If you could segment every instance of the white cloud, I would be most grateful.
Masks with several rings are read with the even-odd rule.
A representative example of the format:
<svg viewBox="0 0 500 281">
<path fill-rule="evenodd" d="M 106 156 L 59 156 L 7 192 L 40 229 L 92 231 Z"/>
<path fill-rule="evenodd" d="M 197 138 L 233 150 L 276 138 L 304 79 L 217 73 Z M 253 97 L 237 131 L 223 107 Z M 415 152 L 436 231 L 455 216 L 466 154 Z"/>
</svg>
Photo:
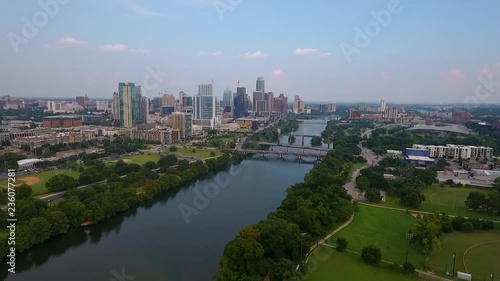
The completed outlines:
<svg viewBox="0 0 500 281">
<path fill-rule="evenodd" d="M 127 52 L 135 54 L 143 54 L 148 52 L 148 50 L 147 49 L 139 48 L 130 48 L 123 44 L 118 43 L 116 44 L 110 44 L 102 45 L 100 48 L 101 51 L 104 52 L 120 53 Z"/>
<path fill-rule="evenodd" d="M 111 45 L 113 44 L 109 44 L 101 46 L 100 50 L 106 52 L 123 52 L 127 51 L 127 46 L 123 44 L 117 44 Z"/>
<path fill-rule="evenodd" d="M 241 54 L 240 57 L 246 59 L 259 59 L 267 57 L 268 55 L 260 51 L 256 51 L 255 53 L 250 53 L 248 52 L 244 54 Z"/>
<path fill-rule="evenodd" d="M 281 77 L 285 76 L 285 73 L 280 69 L 274 69 L 273 72 L 273 76 L 277 77 Z"/>
<path fill-rule="evenodd" d="M 89 44 L 85 41 L 82 41 L 72 37 L 67 37 L 62 39 L 61 39 L 50 44 L 46 44 L 44 48 L 79 48 L 87 46 Z"/>
<path fill-rule="evenodd" d="M 139 4 L 132 0 L 122 0 L 116 2 L 119 3 L 125 8 L 131 11 L 135 16 L 146 17 L 162 17 L 166 16 L 164 14 L 145 7 L 140 4 Z"/>
<path fill-rule="evenodd" d="M 392 78 L 385 72 L 382 72 L 380 73 L 381 77 L 382 80 L 387 82 L 388 81 Z"/>
<path fill-rule="evenodd" d="M 319 57 L 327 57 L 332 56 L 332 54 L 327 52 L 325 53 L 323 53 L 319 54 Z"/>
<path fill-rule="evenodd" d="M 223 54 L 223 52 L 221 51 L 217 51 L 212 53 L 203 52 L 199 52 L 198 55 L 201 56 L 222 56 Z"/>
<path fill-rule="evenodd" d="M 318 49 L 308 48 L 301 49 L 299 48 L 294 51 L 295 56 L 296 55 L 301 56 L 314 55 L 318 53 L 319 51 Z"/>
</svg>

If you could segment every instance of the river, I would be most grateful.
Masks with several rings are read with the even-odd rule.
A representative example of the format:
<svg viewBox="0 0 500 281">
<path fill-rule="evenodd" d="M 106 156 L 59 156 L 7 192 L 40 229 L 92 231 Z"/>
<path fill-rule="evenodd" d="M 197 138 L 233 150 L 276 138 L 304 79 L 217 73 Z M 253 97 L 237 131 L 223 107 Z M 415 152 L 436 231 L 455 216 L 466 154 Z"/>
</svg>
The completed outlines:
<svg viewBox="0 0 500 281">
<path fill-rule="evenodd" d="M 16 269 L 19 273 L 6 275 L 7 269 L 4 263 L 0 266 L 2 280 L 14 281 L 49 280 L 68 280 L 77 281 L 100 280 L 125 281 L 140 280 L 163 281 L 209 281 L 217 270 L 217 263 L 222 254 L 225 245 L 232 240 L 240 229 L 263 219 L 281 203 L 289 186 L 302 181 L 304 176 L 313 166 L 309 164 L 276 160 L 246 160 L 228 170 L 206 179 L 200 180 L 182 189 L 166 193 L 152 201 L 119 215 L 92 226 L 75 230 L 65 235 L 56 237 L 24 254 L 18 254 Z M 318 134 L 324 129 L 325 124 L 300 123 L 297 134 Z M 180 208 L 193 212 L 188 215 L 181 213 Z"/>
</svg>

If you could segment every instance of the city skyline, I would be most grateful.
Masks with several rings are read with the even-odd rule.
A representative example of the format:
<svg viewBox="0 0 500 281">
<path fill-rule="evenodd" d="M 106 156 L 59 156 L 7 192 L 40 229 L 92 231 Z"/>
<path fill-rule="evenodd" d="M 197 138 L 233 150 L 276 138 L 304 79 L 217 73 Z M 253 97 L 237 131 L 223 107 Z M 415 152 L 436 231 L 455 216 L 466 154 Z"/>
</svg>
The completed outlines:
<svg viewBox="0 0 500 281">
<path fill-rule="evenodd" d="M 476 89 L 483 84 L 482 97 L 490 88 L 497 88 L 500 80 L 500 59 L 495 52 L 500 46 L 500 39 L 491 36 L 490 28 L 500 23 L 495 14 L 500 4 L 492 1 L 479 3 L 448 1 L 439 1 L 431 11 L 424 2 L 401 1 L 388 20 L 378 22 L 379 30 L 362 45 L 354 43 L 358 28 L 363 31 L 377 21 L 394 1 L 344 2 L 317 1 L 317 6 L 299 2 L 284 2 L 244 1 L 224 12 L 216 9 L 213 2 L 204 0 L 188 1 L 173 0 L 165 2 L 149 1 L 105 1 L 101 3 L 74 0 L 58 6 L 58 10 L 31 36 L 23 36 L 25 21 L 32 22 L 33 15 L 44 10 L 37 2 L 7 3 L 0 32 L 5 35 L 0 42 L 0 51 L 8 56 L 2 56 L 3 67 L 0 71 L 0 95 L 44 97 L 70 97 L 87 95 L 92 98 L 112 95 L 119 81 L 129 81 L 143 86 L 145 78 L 153 87 L 142 87 L 143 94 L 151 99 L 164 90 L 175 95 L 182 90 L 189 95 L 196 95 L 198 85 L 214 82 L 213 94 L 220 98 L 227 87 L 235 91 L 238 82 L 253 93 L 256 77 L 264 77 L 267 91 L 293 96 L 299 95 L 307 102 L 333 101 L 340 102 L 376 101 L 382 98 L 392 102 L 463 102 L 477 93 Z M 499 103 L 500 97 L 490 90 L 490 95 L 480 102 L 487 103 Z M 256 12 L 267 20 L 246 25 Z M 357 51 L 346 57 L 346 46 L 354 46 Z M 239 37 L 236 44 L 226 44 L 237 33 Z M 173 40 L 182 42 L 182 48 L 177 44 L 167 44 Z M 108 21 L 110 13 L 118 20 Z M 81 16 L 80 10 L 93 11 Z M 447 12 L 446 20 L 441 14 L 444 8 Z M 465 13 L 469 21 L 462 20 Z M 200 39 L 205 43 L 200 47 Z"/>
</svg>

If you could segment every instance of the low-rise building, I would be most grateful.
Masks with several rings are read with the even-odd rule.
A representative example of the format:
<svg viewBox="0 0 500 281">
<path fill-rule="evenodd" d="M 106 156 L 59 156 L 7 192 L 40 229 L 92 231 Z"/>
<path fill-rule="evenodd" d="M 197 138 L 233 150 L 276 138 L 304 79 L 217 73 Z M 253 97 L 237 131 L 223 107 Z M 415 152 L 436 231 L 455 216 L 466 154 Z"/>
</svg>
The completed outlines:
<svg viewBox="0 0 500 281">
<path fill-rule="evenodd" d="M 492 159 L 494 154 L 493 148 L 489 147 L 477 146 L 471 146 L 461 145 L 447 144 L 446 146 L 434 145 L 426 145 L 414 144 L 412 148 L 419 149 L 424 149 L 429 151 L 429 157 L 436 158 L 461 159 L 474 159 L 478 158 L 482 160 L 483 159 Z"/>
</svg>

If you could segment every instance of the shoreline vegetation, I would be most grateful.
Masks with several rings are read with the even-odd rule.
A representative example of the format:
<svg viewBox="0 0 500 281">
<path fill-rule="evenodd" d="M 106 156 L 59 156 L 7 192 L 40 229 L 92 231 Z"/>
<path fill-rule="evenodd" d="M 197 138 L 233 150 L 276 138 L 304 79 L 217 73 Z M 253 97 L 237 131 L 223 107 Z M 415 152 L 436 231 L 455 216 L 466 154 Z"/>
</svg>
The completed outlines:
<svg viewBox="0 0 500 281">
<path fill-rule="evenodd" d="M 229 168 L 231 164 L 241 162 L 246 156 L 236 151 L 227 151 L 218 158 L 209 159 L 204 163 L 200 161 L 190 163 L 185 160 L 178 161 L 175 155 L 168 155 L 162 158 L 157 164 L 162 176 L 150 169 L 151 163 L 146 163 L 142 167 L 136 164 L 127 164 L 123 161 L 119 161 L 104 171 L 91 166 L 86 170 L 97 173 L 105 172 L 106 184 L 96 183 L 92 188 L 81 190 L 74 188 L 68 189 L 63 201 L 49 206 L 45 201 L 30 196 L 16 201 L 18 223 L 16 227 L 16 252 L 21 253 L 43 243 L 53 237 L 64 234 L 73 229 L 97 223 L 140 204 L 151 200 L 161 193 L 189 184 L 199 179 Z M 0 260 L 5 259 L 9 251 L 8 236 L 0 236 Z M 178 165 L 176 169 L 169 168 L 174 161 Z M 1 216 L 5 217 L 7 212 L 1 212 Z M 119 174 L 126 174 L 127 176 L 120 178 Z M 97 167 L 104 163 L 96 163 Z"/>
<path fill-rule="evenodd" d="M 330 121 L 322 134 L 323 137 L 335 138 L 334 149 L 329 151 L 321 163 L 316 164 L 305 177 L 303 182 L 294 185 L 287 189 L 287 195 L 277 210 L 269 214 L 266 219 L 241 229 L 235 238 L 226 245 L 218 267 L 218 272 L 212 279 L 216 281 L 253 280 L 263 280 L 267 275 L 274 281 L 288 280 L 297 274 L 296 268 L 300 268 L 302 274 L 307 272 L 307 266 L 304 261 L 309 249 L 320 239 L 329 233 L 337 225 L 345 222 L 351 217 L 355 210 L 355 205 L 351 202 L 352 198 L 343 187 L 350 174 L 352 163 L 362 160 L 358 158 L 361 150 L 357 145 L 362 139 L 356 132 L 350 132 L 338 126 L 338 122 Z"/>
</svg>

